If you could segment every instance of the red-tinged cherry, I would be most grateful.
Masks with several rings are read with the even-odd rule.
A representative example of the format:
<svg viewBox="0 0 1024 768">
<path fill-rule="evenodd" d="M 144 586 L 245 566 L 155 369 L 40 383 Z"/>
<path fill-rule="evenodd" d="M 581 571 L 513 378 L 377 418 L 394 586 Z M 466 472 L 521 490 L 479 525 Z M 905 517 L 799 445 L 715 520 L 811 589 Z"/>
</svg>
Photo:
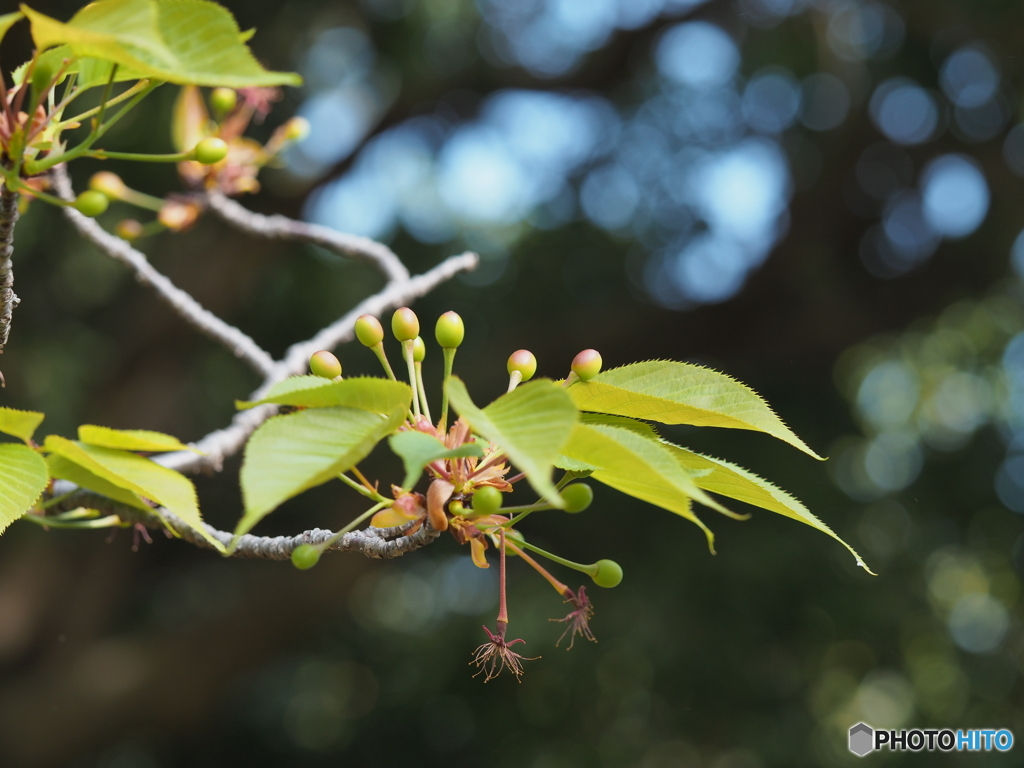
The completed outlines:
<svg viewBox="0 0 1024 768">
<path fill-rule="evenodd" d="M 194 159 L 198 162 L 204 165 L 210 165 L 218 163 L 226 157 L 228 152 L 228 145 L 223 139 L 213 137 L 202 140 L 196 144 L 194 151 Z"/>
<path fill-rule="evenodd" d="M 496 488 L 492 486 L 481 486 L 474 493 L 472 499 L 472 509 L 475 514 L 489 515 L 495 513 L 501 508 L 503 501 L 503 494 Z"/>
<path fill-rule="evenodd" d="M 419 335 L 420 329 L 419 321 L 414 311 L 407 307 L 401 307 L 394 312 L 392 319 L 392 330 L 395 338 L 400 341 L 406 341 L 415 339 Z"/>
<path fill-rule="evenodd" d="M 592 578 L 595 584 L 601 587 L 608 588 L 612 588 L 621 583 L 623 576 L 623 572 L 621 566 L 612 560 L 603 559 L 596 563 L 596 571 L 592 574 Z"/>
<path fill-rule="evenodd" d="M 426 349 L 425 344 L 420 336 L 417 336 L 413 341 L 413 358 L 414 362 L 421 362 L 425 359 Z"/>
<path fill-rule="evenodd" d="M 101 193 L 110 199 L 120 199 L 127 189 L 123 181 L 117 174 L 107 171 L 102 171 L 93 175 L 90 179 L 89 185 L 90 189 Z"/>
<path fill-rule="evenodd" d="M 310 358 L 309 365 L 311 373 L 316 376 L 328 379 L 333 379 L 342 374 L 342 365 L 336 356 L 329 351 L 325 350 L 321 350 L 314 353 Z"/>
<path fill-rule="evenodd" d="M 144 234 L 144 229 L 142 224 L 134 219 L 124 219 L 115 226 L 115 234 L 119 237 L 130 242 L 136 240 Z"/>
<path fill-rule="evenodd" d="M 593 490 L 587 483 L 574 483 L 565 487 L 561 492 L 561 497 L 564 503 L 564 511 L 568 513 L 577 513 L 586 510 L 591 504 L 593 500 Z"/>
<path fill-rule="evenodd" d="M 462 344 L 465 334 L 464 322 L 460 316 L 453 311 L 447 311 L 438 318 L 435 328 L 435 337 L 437 342 L 442 348 L 453 349 L 457 348 Z"/>
<path fill-rule="evenodd" d="M 99 216 L 107 210 L 109 203 L 108 198 L 101 192 L 94 190 L 87 190 L 79 194 L 73 204 L 76 209 L 84 215 L 91 218 Z"/>
<path fill-rule="evenodd" d="M 593 378 L 601 371 L 602 363 L 602 358 L 599 352 L 593 349 L 588 349 L 582 351 L 576 355 L 571 364 L 571 369 L 582 381 L 587 381 Z"/>
<path fill-rule="evenodd" d="M 510 375 L 514 372 L 518 371 L 521 376 L 521 381 L 527 381 L 531 379 L 536 372 L 537 366 L 537 361 L 533 353 L 524 349 L 515 352 L 508 358 L 507 365 L 507 370 Z"/>
<path fill-rule="evenodd" d="M 384 331 L 382 326 L 378 319 L 372 315 L 364 314 L 357 319 L 355 325 L 355 333 L 360 343 L 367 347 L 373 347 L 382 342 L 384 335 Z"/>
<path fill-rule="evenodd" d="M 312 545 L 304 544 L 295 548 L 292 553 L 291 558 L 293 565 L 300 570 L 306 570 L 315 566 L 321 557 L 321 553 L 320 549 Z"/>
</svg>

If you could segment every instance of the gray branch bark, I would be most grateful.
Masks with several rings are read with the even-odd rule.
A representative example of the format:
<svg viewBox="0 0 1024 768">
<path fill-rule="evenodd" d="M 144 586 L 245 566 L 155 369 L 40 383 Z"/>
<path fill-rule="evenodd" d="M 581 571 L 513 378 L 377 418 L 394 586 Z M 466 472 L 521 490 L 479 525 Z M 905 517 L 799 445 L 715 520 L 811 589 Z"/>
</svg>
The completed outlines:
<svg viewBox="0 0 1024 768">
<path fill-rule="evenodd" d="M 18 195 L 4 185 L 0 190 L 0 354 L 2 354 L 9 337 L 13 311 L 20 301 L 14 292 L 13 287 L 14 276 L 12 263 L 14 230 L 19 214 L 17 206 Z M 0 385 L 3 385 L 3 376 L 0 372 Z"/>
<path fill-rule="evenodd" d="M 440 534 L 425 520 L 414 533 L 406 535 L 416 522 L 392 528 L 367 528 L 346 533 L 339 540 L 329 547 L 327 551 L 356 552 L 374 559 L 393 559 L 432 543 Z M 141 525 L 154 530 L 164 530 L 168 528 L 181 539 L 201 548 L 214 549 L 206 539 L 170 511 L 161 508 L 150 513 L 117 502 L 88 490 L 78 490 L 56 505 L 62 512 L 82 507 L 96 510 L 105 515 L 117 515 L 125 523 Z M 235 557 L 268 559 L 282 561 L 289 560 L 293 551 L 299 546 L 323 544 L 335 534 L 327 529 L 312 529 L 293 536 L 266 537 L 247 534 L 241 537 L 231 555 Z M 233 534 L 204 523 L 205 529 L 218 541 L 226 547 L 232 543 Z M 67 492 L 75 487 L 65 481 L 58 481 L 55 491 Z"/>
<path fill-rule="evenodd" d="M 207 194 L 209 207 L 225 221 L 240 230 L 257 237 L 290 240 L 314 244 L 334 253 L 369 262 L 377 266 L 390 283 L 409 279 L 409 272 L 392 250 L 385 245 L 368 238 L 340 232 L 323 226 L 294 220 L 280 215 L 267 216 L 250 211 L 216 190 Z"/>
</svg>

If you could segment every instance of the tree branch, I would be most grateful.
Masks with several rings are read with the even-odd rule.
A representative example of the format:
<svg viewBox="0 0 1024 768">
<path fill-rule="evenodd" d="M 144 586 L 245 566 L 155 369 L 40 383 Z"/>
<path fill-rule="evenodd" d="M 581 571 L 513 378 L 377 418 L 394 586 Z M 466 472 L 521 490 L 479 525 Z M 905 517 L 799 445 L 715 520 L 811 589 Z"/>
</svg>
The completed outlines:
<svg viewBox="0 0 1024 768">
<path fill-rule="evenodd" d="M 199 330 L 225 346 L 237 357 L 243 360 L 265 377 L 271 375 L 275 367 L 274 359 L 249 337 L 237 328 L 227 323 L 199 304 L 190 294 L 174 285 L 171 281 L 152 266 L 145 255 L 120 238 L 107 232 L 94 220 L 84 216 L 72 207 L 65 207 L 64 211 L 66 216 L 83 236 L 112 258 L 122 263 L 134 272 L 139 282 L 151 286 L 163 300 L 185 320 Z M 63 165 L 53 168 L 52 175 L 56 191 L 62 199 L 69 201 L 74 199 L 70 179 Z"/>
<path fill-rule="evenodd" d="M 425 520 L 413 534 L 405 535 L 416 521 L 397 527 L 380 529 L 370 528 L 352 531 L 329 547 L 327 551 L 357 552 L 374 559 L 391 559 L 423 547 L 435 541 L 440 533 L 429 526 L 429 520 Z M 161 508 L 150 513 L 119 503 L 99 494 L 79 489 L 55 506 L 62 512 L 78 508 L 94 509 L 105 515 L 117 515 L 125 523 L 142 525 L 152 530 L 167 530 L 164 520 L 181 539 L 202 548 L 213 549 L 212 545 L 196 531 L 171 512 Z M 236 548 L 231 553 L 232 557 L 266 559 L 282 561 L 289 560 L 294 549 L 303 544 L 321 545 L 333 536 L 332 530 L 312 529 L 294 536 L 269 537 L 246 534 L 239 538 Z M 233 534 L 204 524 L 207 531 L 224 546 L 229 546 L 234 538 Z M 66 493 L 75 486 L 65 481 L 58 481 L 53 489 L 55 494 Z"/>
<path fill-rule="evenodd" d="M 13 290 L 13 268 L 12 263 L 14 228 L 19 216 L 17 205 L 18 195 L 4 184 L 0 192 L 0 354 L 2 354 L 9 337 L 13 311 L 20 301 Z M 3 376 L 0 372 L 0 386 L 3 386 Z"/>
<path fill-rule="evenodd" d="M 291 240 L 313 244 L 340 255 L 367 261 L 377 266 L 390 282 L 409 280 L 409 272 L 392 250 L 383 244 L 367 238 L 337 231 L 324 226 L 295 220 L 279 215 L 267 216 L 250 211 L 218 191 L 212 191 L 207 194 L 207 200 L 211 209 L 225 221 L 240 230 L 258 237 Z"/>
</svg>

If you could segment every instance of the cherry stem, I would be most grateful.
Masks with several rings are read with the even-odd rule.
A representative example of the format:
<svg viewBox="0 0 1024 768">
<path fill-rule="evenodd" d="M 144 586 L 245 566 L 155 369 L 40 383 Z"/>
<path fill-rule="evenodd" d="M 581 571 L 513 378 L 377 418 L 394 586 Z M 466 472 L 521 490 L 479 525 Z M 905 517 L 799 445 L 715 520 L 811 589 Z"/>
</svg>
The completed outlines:
<svg viewBox="0 0 1024 768">
<path fill-rule="evenodd" d="M 507 626 L 508 622 L 508 618 L 506 598 L 506 563 L 505 540 L 505 532 L 503 528 L 499 528 L 499 535 L 499 609 L 497 619 L 498 629 L 502 636 L 504 635 L 502 624 Z"/>
<path fill-rule="evenodd" d="M 518 385 L 522 380 L 522 374 L 519 370 L 514 370 L 510 375 L 509 385 L 508 386 L 507 393 L 511 393 Z"/>
<path fill-rule="evenodd" d="M 371 348 L 385 370 L 390 380 L 394 381 L 397 380 L 393 370 L 386 355 L 382 342 L 379 342 Z"/>
<path fill-rule="evenodd" d="M 570 588 L 565 584 L 559 581 L 536 561 L 520 548 L 513 543 L 509 542 L 506 546 L 514 552 L 530 565 L 553 586 L 558 593 L 563 596 L 567 596 L 567 592 L 571 592 Z"/>
<path fill-rule="evenodd" d="M 428 421 L 433 422 L 431 415 L 427 398 L 423 381 L 422 366 L 422 362 L 415 362 L 415 375 L 423 413 Z"/>
<path fill-rule="evenodd" d="M 410 385 L 412 389 L 412 402 L 414 415 L 418 421 L 421 414 L 417 383 L 413 349 L 414 341 L 410 339 L 402 342 L 403 351 L 408 370 Z"/>
<path fill-rule="evenodd" d="M 443 348 L 444 364 L 444 374 L 442 386 L 442 407 L 439 425 L 439 432 L 444 433 L 447 429 L 447 423 L 449 404 L 447 386 L 452 373 L 454 359 L 457 349 L 455 348 Z"/>
</svg>

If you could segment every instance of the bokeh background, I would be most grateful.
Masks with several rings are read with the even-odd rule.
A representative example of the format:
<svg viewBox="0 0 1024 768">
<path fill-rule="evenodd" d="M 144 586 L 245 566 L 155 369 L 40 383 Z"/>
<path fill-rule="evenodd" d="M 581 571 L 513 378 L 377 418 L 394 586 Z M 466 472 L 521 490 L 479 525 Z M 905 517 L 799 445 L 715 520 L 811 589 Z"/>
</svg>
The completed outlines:
<svg viewBox="0 0 1024 768">
<path fill-rule="evenodd" d="M 307 85 L 285 93 L 255 137 L 300 113 L 313 131 L 244 203 L 383 239 L 417 272 L 466 247 L 480 251 L 484 265 L 415 305 L 424 320 L 455 308 L 469 328 L 456 366 L 479 402 L 503 392 L 505 357 L 520 346 L 535 351 L 542 374 L 560 378 L 578 349 L 598 347 L 608 366 L 659 357 L 712 365 L 755 386 L 827 464 L 752 432 L 666 429 L 675 441 L 737 462 L 789 489 L 861 552 L 879 575 L 867 576 L 839 544 L 796 522 L 760 511 L 744 523 L 704 514 L 719 540 L 713 557 L 696 526 L 601 487 L 586 514 L 536 516 L 526 528 L 532 539 L 580 562 L 615 557 L 627 575 L 617 590 L 593 590 L 597 643 L 557 649 L 559 598 L 520 563 L 511 563 L 511 631 L 537 656 L 520 685 L 507 675 L 484 686 L 467 664 L 496 608 L 495 569 L 477 570 L 451 539 L 391 563 L 335 555 L 302 574 L 286 564 L 226 560 L 163 538 L 134 550 L 131 532 L 49 532 L 17 523 L 0 540 L 0 764 L 14 768 L 433 766 L 728 768 L 853 765 L 845 731 L 861 719 L 879 727 L 1006 727 L 1024 739 L 1024 285 L 1024 127 L 1021 123 L 1023 6 L 1008 0 L 338 0 L 228 1 L 266 64 L 303 73 Z M 233 358 L 189 329 L 121 268 L 78 240 L 54 210 L 33 204 L 15 234 L 19 307 L 3 368 L 8 380 L 0 404 L 46 411 L 44 430 L 70 436 L 79 422 L 163 430 L 190 441 L 225 423 L 257 381 Z M 142 245 L 162 271 L 275 353 L 311 333 L 381 285 L 373 271 L 308 247 L 253 241 L 206 217 L 185 234 L 153 236 Z M 362 508 L 341 486 L 321 488 L 289 503 L 260 526 L 267 534 L 343 524 Z M 109 137 L 111 149 L 167 152 L 173 88 L 163 88 Z M 218 477 L 197 480 L 207 519 L 230 528 L 240 511 L 236 460 Z M 1018 745 L 1007 755 L 874 755 L 885 764 L 1006 766 L 1019 764 Z M 159 195 L 178 189 L 173 167 L 109 164 L 134 186 Z M 15 28 L 3 45 L 5 71 L 29 57 L 27 30 Z M 369 352 L 355 345 L 338 351 L 348 372 L 374 371 Z M 382 450 L 366 466 L 384 480 L 397 476 L 398 464 Z M 40 1 L 37 9 L 67 19 L 78 3 Z M 136 212 L 116 206 L 102 220 L 108 227 Z M 426 360 L 428 379 L 439 380 L 437 350 Z M 101 165 L 74 168 L 78 187 Z"/>
</svg>

